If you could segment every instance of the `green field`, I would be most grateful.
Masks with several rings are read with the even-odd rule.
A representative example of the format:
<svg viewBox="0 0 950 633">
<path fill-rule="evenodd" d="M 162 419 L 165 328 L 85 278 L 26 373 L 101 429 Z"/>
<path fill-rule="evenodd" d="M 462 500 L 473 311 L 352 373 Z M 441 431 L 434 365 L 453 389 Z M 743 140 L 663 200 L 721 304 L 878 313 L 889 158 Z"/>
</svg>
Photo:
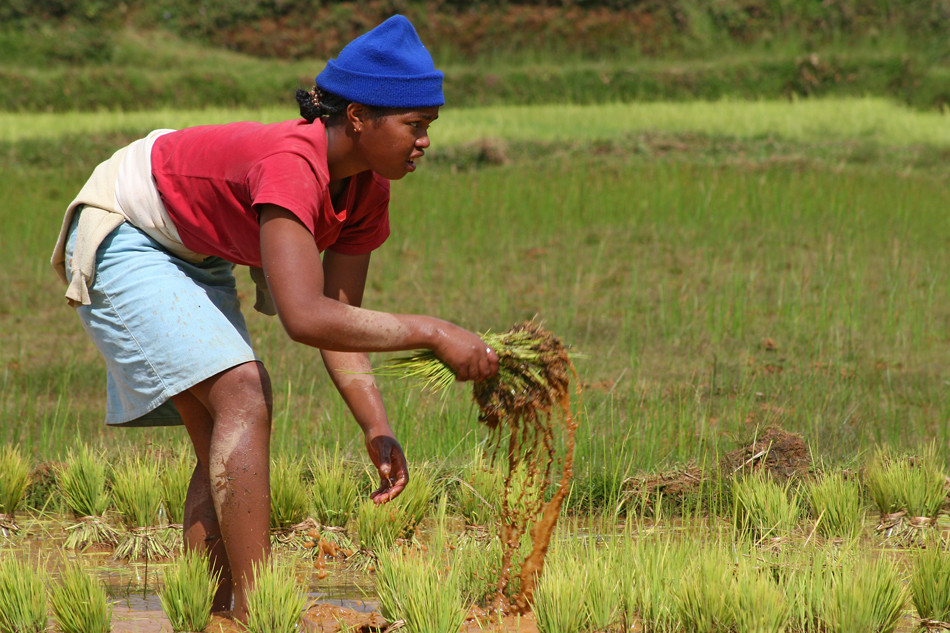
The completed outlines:
<svg viewBox="0 0 950 633">
<path fill-rule="evenodd" d="M 418 171 L 392 185 L 391 238 L 373 257 L 364 305 L 380 310 L 434 314 L 478 331 L 501 331 L 529 318 L 539 321 L 569 345 L 578 374 L 575 472 L 534 611 L 540 618 L 584 604 L 588 623 L 543 631 L 776 631 L 893 631 L 863 621 L 874 605 L 897 604 L 897 631 L 915 631 L 922 619 L 950 617 L 909 599 L 916 582 L 950 601 L 932 579 L 950 576 L 945 473 L 950 472 L 950 395 L 948 391 L 950 148 L 944 1 L 900 13 L 889 2 L 812 4 L 785 0 L 704 3 L 673 0 L 655 5 L 660 26 L 682 28 L 652 50 L 639 38 L 602 54 L 590 48 L 610 16 L 588 24 L 587 40 L 558 39 L 547 54 L 518 39 L 521 4 L 499 2 L 499 24 L 474 51 L 450 37 L 468 28 L 464 11 L 427 25 L 447 38 L 433 47 L 445 61 L 449 101 L 431 131 L 432 145 Z M 101 449 L 111 464 L 123 454 L 158 456 L 168 472 L 186 451 L 184 430 L 104 428 L 105 366 L 79 324 L 48 261 L 65 207 L 97 163 L 150 129 L 244 120 L 274 121 L 295 116 L 292 89 L 310 80 L 319 51 L 274 60 L 245 49 L 268 43 L 266 18 L 251 29 L 229 3 L 209 3 L 202 22 L 186 23 L 177 0 L 162 0 L 169 30 L 152 30 L 156 9 L 131 1 L 124 23 L 98 28 L 99 0 L 81 0 L 63 22 L 46 22 L 41 10 L 19 2 L 19 23 L 0 13 L 0 173 L 0 470 L 8 447 L 19 446 L 33 473 L 13 532 L 2 504 L 6 472 L 0 472 L 0 548 L 27 557 L 63 548 L 65 505 L 52 473 L 79 440 Z M 293 562 L 312 590 L 344 586 L 344 597 L 393 599 L 409 585 L 404 552 L 428 561 L 412 594 L 467 581 L 466 599 L 477 603 L 494 589 L 499 491 L 483 483 L 485 449 L 498 440 L 479 424 L 469 385 L 456 385 L 440 396 L 388 375 L 379 384 L 414 478 L 405 494 L 381 512 L 351 505 L 341 538 L 357 550 L 352 559 L 330 562 L 329 580 L 314 577 L 313 549 L 277 531 L 274 553 Z M 358 428 L 326 375 L 317 351 L 291 342 L 277 322 L 250 309 L 253 287 L 245 270 L 236 270 L 253 342 L 271 374 L 275 393 L 273 444 L 275 498 L 293 458 L 310 467 L 324 450 L 332 452 L 330 482 L 350 480 L 364 498 L 373 484 Z M 77 558 L 106 584 L 112 599 L 156 592 L 140 561 L 110 562 L 92 555 Z M 420 514 L 400 548 L 365 548 L 376 521 L 415 503 Z M 911 469 L 898 493 L 878 486 L 885 454 Z M 337 501 L 317 490 L 317 470 L 305 472 L 307 513 Z M 332 23 L 357 28 L 352 4 L 341 2 Z M 778 476 L 777 483 L 738 476 L 755 468 Z M 251 2 L 242 10 L 267 17 L 270 3 Z M 278 4 L 291 15 L 312 5 L 302 1 Z M 293 31 L 280 45 L 299 45 L 309 34 Z M 932 481 L 914 480 L 933 457 Z M 595 2 L 634 12 L 638 2 Z M 441 575 L 441 567 L 459 568 L 468 580 Z M 597 597 L 617 596 L 622 604 L 595 604 Z"/>
<path fill-rule="evenodd" d="M 382 310 L 431 312 L 480 331 L 501 330 L 525 318 L 539 318 L 573 348 L 585 392 L 581 454 L 591 477 L 617 477 L 702 459 L 772 423 L 804 435 L 818 457 L 849 464 L 880 441 L 906 447 L 936 437 L 946 459 L 948 405 L 942 368 L 948 316 L 944 212 L 950 201 L 944 164 L 950 148 L 950 123 L 943 114 L 910 111 L 879 98 L 831 101 L 620 104 L 592 107 L 446 108 L 436 126 L 426 168 L 393 186 L 393 237 L 374 258 L 367 303 Z M 0 439 L 25 445 L 39 459 L 54 458 L 73 434 L 120 443 L 177 437 L 174 431 L 110 431 L 101 429 L 103 366 L 66 305 L 46 260 L 64 207 L 94 165 L 126 140 L 152 128 L 251 118 L 275 120 L 289 111 L 214 110 L 0 116 L 3 157 L 3 277 L 0 316 L 4 336 L 0 406 L 6 420 Z M 276 443 L 279 451 L 341 442 L 357 448 L 356 430 L 326 379 L 315 352 L 289 343 L 277 322 L 249 312 L 250 325 L 278 392 Z M 382 379 L 397 431 L 415 458 L 460 459 L 481 437 L 464 387 L 442 401 L 392 379 Z"/>
</svg>

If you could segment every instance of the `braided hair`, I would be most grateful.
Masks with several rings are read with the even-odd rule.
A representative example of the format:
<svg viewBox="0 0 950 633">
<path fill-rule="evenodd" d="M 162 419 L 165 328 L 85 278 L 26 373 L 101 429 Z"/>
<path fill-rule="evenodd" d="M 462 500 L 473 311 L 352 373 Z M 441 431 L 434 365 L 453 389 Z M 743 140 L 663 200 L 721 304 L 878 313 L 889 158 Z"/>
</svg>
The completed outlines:
<svg viewBox="0 0 950 633">
<path fill-rule="evenodd" d="M 298 89 L 295 96 L 299 106 L 301 116 L 310 123 L 319 118 L 331 119 L 344 113 L 352 101 L 314 85 L 309 91 Z M 384 116 L 386 109 L 364 105 L 371 117 L 376 118 Z"/>
</svg>

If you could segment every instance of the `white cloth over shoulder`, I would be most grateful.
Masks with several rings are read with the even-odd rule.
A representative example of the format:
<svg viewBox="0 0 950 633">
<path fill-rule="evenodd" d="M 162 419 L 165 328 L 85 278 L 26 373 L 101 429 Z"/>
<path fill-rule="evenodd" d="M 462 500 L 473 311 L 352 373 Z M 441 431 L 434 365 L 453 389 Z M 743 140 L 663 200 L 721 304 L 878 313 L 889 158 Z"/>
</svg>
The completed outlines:
<svg viewBox="0 0 950 633">
<path fill-rule="evenodd" d="M 163 204 L 151 175 L 151 148 L 158 137 L 173 130 L 157 130 L 117 151 L 108 159 L 97 166 L 75 199 L 68 205 L 50 263 L 67 286 L 65 295 L 71 306 L 89 305 L 89 288 L 95 279 L 96 251 L 104 239 L 126 220 L 139 228 L 174 254 L 188 261 L 199 262 L 206 256 L 195 253 L 184 246 Z M 75 249 L 70 261 L 66 262 L 65 251 L 67 233 L 74 213 L 81 205 L 85 208 L 78 225 Z M 67 265 L 71 273 L 68 277 L 66 271 Z"/>
</svg>

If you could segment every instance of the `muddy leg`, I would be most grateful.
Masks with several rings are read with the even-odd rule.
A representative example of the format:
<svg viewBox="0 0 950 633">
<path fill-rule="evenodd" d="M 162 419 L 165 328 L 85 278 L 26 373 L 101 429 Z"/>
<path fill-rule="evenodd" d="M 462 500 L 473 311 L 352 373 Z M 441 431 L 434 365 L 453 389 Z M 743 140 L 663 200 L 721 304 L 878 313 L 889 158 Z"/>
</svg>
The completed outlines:
<svg viewBox="0 0 950 633">
<path fill-rule="evenodd" d="M 209 467 L 213 421 L 209 412 L 194 395 L 186 392 L 172 398 L 181 415 L 195 449 L 197 463 L 191 478 L 185 502 L 183 532 L 185 549 L 203 551 L 209 556 L 212 571 L 219 573 L 220 581 L 212 603 L 212 612 L 230 611 L 233 587 L 230 564 L 221 537 L 220 529 L 211 494 Z"/>
<path fill-rule="evenodd" d="M 196 471 L 196 504 L 200 499 L 203 480 L 208 482 L 208 493 L 211 499 L 230 571 L 234 597 L 233 614 L 238 621 L 247 621 L 247 593 L 253 582 L 253 567 L 269 555 L 270 492 L 269 485 L 269 451 L 271 408 L 271 392 L 268 375 L 260 363 L 252 362 L 236 366 L 197 385 L 191 392 L 210 414 L 212 421 L 208 451 L 208 478 Z M 199 432 L 199 438 L 207 434 Z"/>
</svg>

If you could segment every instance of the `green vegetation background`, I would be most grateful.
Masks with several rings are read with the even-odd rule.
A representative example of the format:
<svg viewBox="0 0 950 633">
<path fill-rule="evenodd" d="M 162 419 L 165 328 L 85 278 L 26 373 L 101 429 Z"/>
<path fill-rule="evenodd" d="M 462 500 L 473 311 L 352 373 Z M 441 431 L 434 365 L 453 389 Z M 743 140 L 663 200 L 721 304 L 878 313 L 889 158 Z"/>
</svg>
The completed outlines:
<svg viewBox="0 0 950 633">
<path fill-rule="evenodd" d="M 941 108 L 950 102 L 950 2 L 946 0 L 833 0 L 557 0 L 526 2 L 492 0 L 483 2 L 388 0 L 334 2 L 315 0 L 130 0 L 118 3 L 101 0 L 8 0 L 0 5 L 0 110 L 58 111 L 105 108 L 139 109 L 236 105 L 267 106 L 285 103 L 296 88 L 309 86 L 316 71 L 347 41 L 397 11 L 410 16 L 447 75 L 446 92 L 449 105 L 515 104 L 736 97 L 764 98 L 834 95 L 885 95 L 919 108 Z"/>
<path fill-rule="evenodd" d="M 616 499 L 629 474 L 692 462 L 714 464 L 718 453 L 772 423 L 804 434 L 817 455 L 850 465 L 877 442 L 908 446 L 935 438 L 946 460 L 950 406 L 945 373 L 950 303 L 946 274 L 947 147 L 887 144 L 870 135 L 791 141 L 766 133 L 637 131 L 599 139 L 497 141 L 490 117 L 521 121 L 509 105 L 605 104 L 735 98 L 804 102 L 813 97 L 882 97 L 944 121 L 950 97 L 950 0 L 912 2 L 712 1 L 539 3 L 228 1 L 157 0 L 114 4 L 92 0 L 12 0 L 0 5 L 0 111 L 63 114 L 79 111 L 254 107 L 296 109 L 293 98 L 343 43 L 397 10 L 412 17 L 445 73 L 448 108 L 493 107 L 440 120 L 440 134 L 460 118 L 486 129 L 478 145 L 446 144 L 394 195 L 394 236 L 374 260 L 371 299 L 381 309 L 435 313 L 475 329 L 499 329 L 536 314 L 576 349 L 586 392 L 576 480 L 594 504 Z M 62 209 L 98 161 L 142 131 L 123 128 L 95 134 L 68 133 L 0 142 L 0 253 L 0 441 L 22 442 L 39 459 L 60 455 L 78 436 L 111 444 L 181 440 L 181 430 L 116 433 L 102 427 L 103 373 L 101 360 L 60 298 L 61 288 L 46 262 Z M 275 448 L 286 452 L 339 441 L 363 462 L 359 437 L 312 350 L 288 342 L 277 321 L 248 314 L 249 326 L 275 380 Z M 481 441 L 470 404 L 462 395 L 441 401 L 389 382 L 382 385 L 410 459 L 466 460 Z M 564 107 L 566 130 L 584 129 L 587 110 Z M 818 109 L 852 108 L 856 102 L 823 100 Z"/>
</svg>

